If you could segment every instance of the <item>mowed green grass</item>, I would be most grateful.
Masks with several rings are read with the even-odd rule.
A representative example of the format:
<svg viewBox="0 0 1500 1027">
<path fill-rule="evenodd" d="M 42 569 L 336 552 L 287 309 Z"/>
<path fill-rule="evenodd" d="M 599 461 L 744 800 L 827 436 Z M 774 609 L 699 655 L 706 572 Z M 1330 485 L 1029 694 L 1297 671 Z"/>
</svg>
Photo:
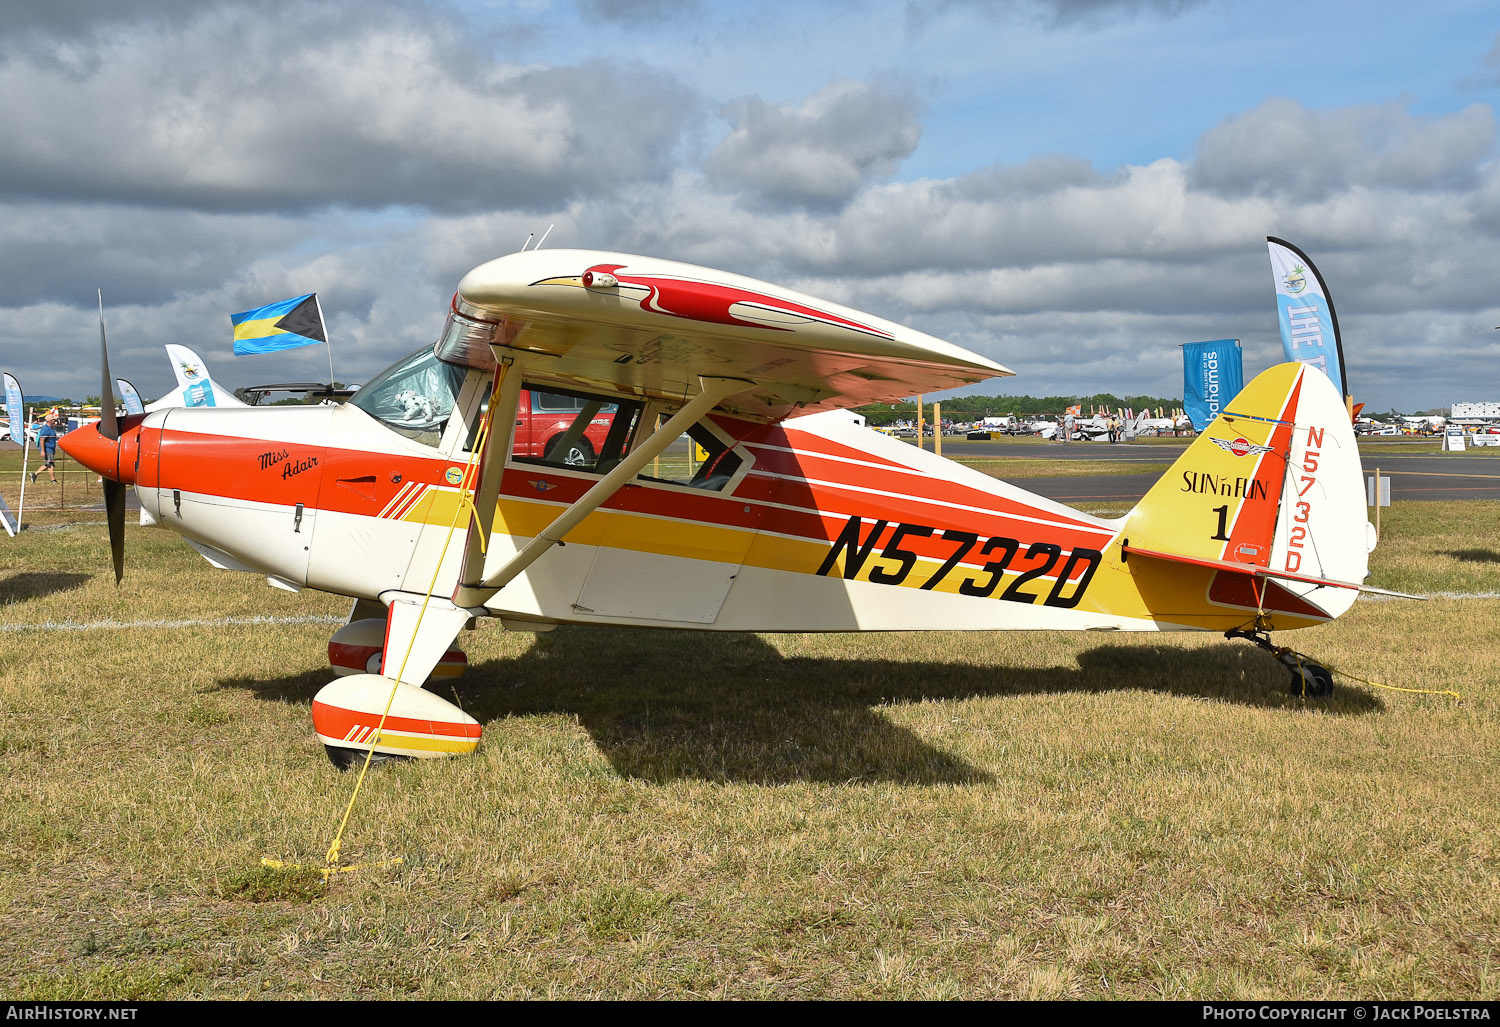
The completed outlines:
<svg viewBox="0 0 1500 1027">
<path fill-rule="evenodd" d="M 309 699 L 328 678 L 325 643 L 348 601 L 271 589 L 250 575 L 215 572 L 170 532 L 129 525 L 126 583 L 114 586 L 102 524 L 78 514 L 0 544 L 0 997 L 127 999 L 198 997 L 1169 997 L 1493 997 L 1500 989 L 1500 730 L 1497 719 L 1500 600 L 1362 601 L 1338 624 L 1277 637 L 1344 671 L 1401 687 L 1459 690 L 1464 701 L 1347 683 L 1326 703 L 1294 699 L 1266 653 L 1210 635 L 969 634 L 735 635 L 563 628 L 546 635 L 506 634 L 490 623 L 460 637 L 472 670 L 444 692 L 485 723 L 485 739 L 472 759 L 379 767 L 370 774 L 344 837 L 346 865 L 401 857 L 400 866 L 355 870 L 333 880 L 261 867 L 261 857 L 321 866 L 356 779 L 329 766 L 309 727 Z M 1401 590 L 1492 592 L 1500 564 L 1500 503 L 1402 504 L 1387 510 L 1372 583 Z M 47 631 L 32 625 L 165 620 L 179 625 Z"/>
<path fill-rule="evenodd" d="M 1052 460 L 1017 457 L 981 458 L 944 453 L 946 457 L 990 476 L 1009 481 L 1034 478 L 1114 476 L 1165 472 L 1171 465 L 1168 461 L 1148 462 L 1097 460 Z"/>
<path fill-rule="evenodd" d="M 39 452 L 32 446 L 24 456 L 20 448 L 8 442 L 0 443 L 0 492 L 14 517 L 18 512 L 26 524 L 54 524 L 77 520 L 79 509 L 103 503 L 102 485 L 96 481 L 97 476 L 76 463 L 59 449 L 57 453 L 56 470 L 59 481 L 54 484 L 42 467 Z M 34 483 L 29 481 L 29 472 L 36 472 L 39 476 Z M 22 480 L 25 479 L 24 509 L 22 505 Z"/>
</svg>

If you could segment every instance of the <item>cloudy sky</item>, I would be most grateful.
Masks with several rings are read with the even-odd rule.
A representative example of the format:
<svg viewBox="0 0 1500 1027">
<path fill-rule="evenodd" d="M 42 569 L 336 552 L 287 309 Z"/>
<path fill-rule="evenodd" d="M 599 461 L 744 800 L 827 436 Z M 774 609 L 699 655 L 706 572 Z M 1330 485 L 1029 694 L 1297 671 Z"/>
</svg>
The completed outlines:
<svg viewBox="0 0 1500 1027">
<path fill-rule="evenodd" d="M 0 35 L 0 362 L 32 395 L 97 393 L 95 289 L 103 288 L 114 370 L 155 398 L 173 383 L 161 343 L 191 345 L 226 386 L 326 377 L 321 347 L 240 359 L 231 355 L 229 313 L 316 290 L 329 321 L 338 378 L 358 382 L 437 335 L 459 276 L 556 223 L 547 244 L 644 253 L 747 273 L 889 317 L 993 357 L 1019 373 L 991 391 L 1045 394 L 1181 394 L 1180 342 L 1240 337 L 1250 374 L 1280 359 L 1265 235 L 1287 237 L 1313 256 L 1335 296 L 1355 399 L 1408 411 L 1500 395 L 1500 163 L 1496 159 L 1496 104 L 1500 99 L 1500 11 L 1491 0 L 1331 0 L 1288 7 L 1255 0 L 812 0 L 797 5 L 668 0 L 9 0 Z"/>
</svg>

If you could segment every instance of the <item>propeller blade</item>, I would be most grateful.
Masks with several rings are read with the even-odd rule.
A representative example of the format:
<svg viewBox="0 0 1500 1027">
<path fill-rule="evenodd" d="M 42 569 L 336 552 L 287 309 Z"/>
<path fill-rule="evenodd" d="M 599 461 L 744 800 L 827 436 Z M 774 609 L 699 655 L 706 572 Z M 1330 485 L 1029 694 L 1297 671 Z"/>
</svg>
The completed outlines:
<svg viewBox="0 0 1500 1027">
<path fill-rule="evenodd" d="M 104 478 L 103 487 L 110 546 L 116 582 L 120 583 L 123 577 L 125 494 L 127 486 L 116 480 Z M 110 373 L 102 301 L 102 289 L 99 293 L 99 317 L 102 373 L 100 435 L 113 441 L 119 439 L 119 428 L 116 415 L 113 378 Z"/>
<path fill-rule="evenodd" d="M 103 483 L 104 496 L 111 552 L 116 583 L 120 583 L 123 577 L 124 537 L 127 485 L 106 478 Z"/>
<path fill-rule="evenodd" d="M 114 382 L 109 370 L 104 318 L 102 307 L 102 290 L 99 290 L 99 314 L 102 374 L 100 434 L 111 441 L 119 439 L 119 432 L 115 409 Z"/>
</svg>

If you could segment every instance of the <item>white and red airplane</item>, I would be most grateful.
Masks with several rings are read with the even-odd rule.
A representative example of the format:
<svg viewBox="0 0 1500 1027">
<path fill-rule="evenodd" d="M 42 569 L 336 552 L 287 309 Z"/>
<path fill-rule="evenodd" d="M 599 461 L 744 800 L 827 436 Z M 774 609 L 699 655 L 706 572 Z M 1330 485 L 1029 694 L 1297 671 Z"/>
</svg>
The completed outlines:
<svg viewBox="0 0 1500 1027">
<path fill-rule="evenodd" d="M 595 251 L 532 249 L 482 264 L 462 279 L 441 337 L 382 372 L 342 407 L 170 408 L 68 434 L 64 449 L 105 478 L 116 580 L 123 570 L 123 487 L 136 486 L 146 520 L 179 532 L 216 567 L 264 574 L 272 585 L 352 596 L 351 618 L 328 645 L 336 677 L 312 702 L 314 727 L 337 764 L 371 753 L 424 757 L 473 751 L 481 725 L 422 684 L 465 665 L 454 639 L 475 618 L 493 618 L 508 630 L 545 631 L 562 622 L 725 631 L 986 630 L 1212 630 L 1250 639 L 1278 655 L 1302 694 L 1327 694 L 1332 678 L 1320 665 L 1269 643 L 1267 632 L 1333 621 L 1364 588 L 1374 535 L 1367 523 L 1359 455 L 1344 402 L 1324 375 L 1291 362 L 1257 376 L 1128 515 L 1110 520 L 1084 514 L 855 424 L 837 409 L 961 386 L 1011 372 L 981 356 L 883 319 L 741 276 L 663 260 Z M 551 411 L 547 438 L 534 437 L 537 410 Z"/>
</svg>

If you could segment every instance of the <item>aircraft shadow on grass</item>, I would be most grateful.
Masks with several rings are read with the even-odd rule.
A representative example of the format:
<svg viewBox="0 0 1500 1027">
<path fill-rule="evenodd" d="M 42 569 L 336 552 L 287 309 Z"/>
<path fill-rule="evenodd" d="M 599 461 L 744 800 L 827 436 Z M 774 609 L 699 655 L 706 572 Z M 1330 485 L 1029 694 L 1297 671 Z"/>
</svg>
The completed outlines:
<svg viewBox="0 0 1500 1027">
<path fill-rule="evenodd" d="M 19 572 L 0 581 L 0 607 L 15 603 L 43 598 L 58 593 L 75 589 L 87 582 L 93 575 L 71 572 Z"/>
<path fill-rule="evenodd" d="M 1481 563 L 1500 563 L 1500 553 L 1492 549 L 1484 549 L 1473 548 L 1460 550 L 1439 551 L 1438 555 L 1448 556 L 1464 562 Z"/>
<path fill-rule="evenodd" d="M 506 718 L 553 714 L 576 717 L 620 775 L 659 782 L 681 779 L 749 781 L 755 783 L 885 781 L 907 784 L 976 783 L 992 780 L 988 774 L 893 722 L 879 707 L 909 703 L 991 697 L 1142 690 L 1273 708 L 1300 703 L 1287 694 L 1287 672 L 1255 648 L 1227 643 L 1203 648 L 1105 645 L 1079 654 L 1077 667 L 1006 669 L 966 664 L 785 656 L 757 635 L 564 627 L 542 636 L 519 658 L 474 664 L 460 681 L 435 686 L 445 696 L 455 689 L 462 707 L 483 724 Z M 321 668 L 272 681 L 225 680 L 220 687 L 245 688 L 275 701 L 307 701 L 332 675 Z M 1384 708 L 1380 700 L 1359 689 L 1343 688 L 1318 707 L 1336 715 L 1367 714 Z"/>
</svg>

